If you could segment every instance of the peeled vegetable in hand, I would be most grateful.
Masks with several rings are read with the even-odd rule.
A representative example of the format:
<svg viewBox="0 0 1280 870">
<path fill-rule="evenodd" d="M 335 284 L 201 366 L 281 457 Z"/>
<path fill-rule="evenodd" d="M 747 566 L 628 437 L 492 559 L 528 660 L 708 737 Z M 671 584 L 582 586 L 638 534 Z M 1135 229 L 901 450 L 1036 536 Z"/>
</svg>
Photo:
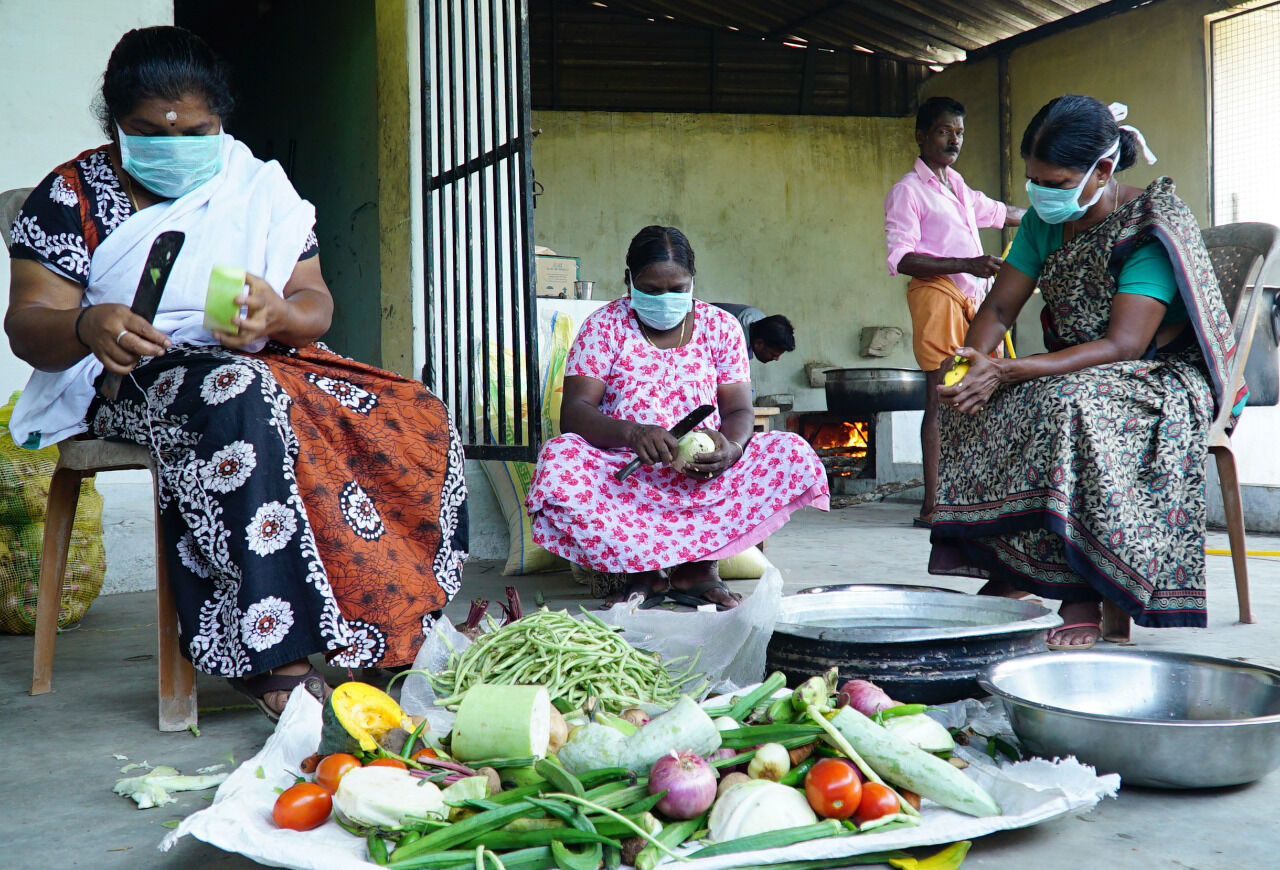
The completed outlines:
<svg viewBox="0 0 1280 870">
<path fill-rule="evenodd" d="M 954 366 L 944 374 L 944 385 L 948 386 L 952 386 L 960 382 L 970 368 L 970 364 L 967 358 L 958 355 L 954 357 Z"/>
<path fill-rule="evenodd" d="M 239 333 L 238 327 L 232 323 L 232 319 L 240 313 L 240 306 L 234 301 L 242 293 L 246 280 L 246 271 L 241 268 L 225 266 L 214 266 L 211 271 L 205 303 L 203 327 L 210 331 L 219 331 L 234 335 Z"/>
<path fill-rule="evenodd" d="M 700 815 L 710 807 L 716 796 L 716 784 L 715 773 L 702 757 L 691 751 L 672 752 L 658 759 L 651 767 L 648 782 L 649 794 L 655 794 L 665 791 L 666 795 L 655 805 L 660 812 L 672 819 L 691 819 Z"/>
<path fill-rule="evenodd" d="M 699 454 L 715 452 L 716 448 L 715 442 L 709 434 L 702 430 L 696 430 L 685 435 L 677 441 L 677 454 L 670 464 L 675 471 L 680 471 Z"/>
</svg>

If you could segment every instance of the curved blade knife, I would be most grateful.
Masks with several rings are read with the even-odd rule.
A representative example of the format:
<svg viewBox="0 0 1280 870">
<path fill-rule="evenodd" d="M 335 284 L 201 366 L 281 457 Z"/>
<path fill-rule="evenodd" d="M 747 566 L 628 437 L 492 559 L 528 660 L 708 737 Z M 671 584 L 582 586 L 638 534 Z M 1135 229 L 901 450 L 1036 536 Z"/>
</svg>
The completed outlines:
<svg viewBox="0 0 1280 870">
<path fill-rule="evenodd" d="M 705 404 L 696 408 L 680 420 L 668 431 L 677 440 L 690 432 L 712 412 L 714 406 Z M 634 472 L 642 463 L 638 456 L 614 474 L 616 481 L 621 482 Z"/>
<path fill-rule="evenodd" d="M 152 243 L 130 310 L 150 322 L 155 318 L 159 302 L 173 265 L 185 239 L 185 233 L 178 231 L 166 231 L 157 236 Z M 105 397 L 112 400 L 116 399 L 123 375 L 105 371 L 99 385 L 99 392 Z"/>
</svg>

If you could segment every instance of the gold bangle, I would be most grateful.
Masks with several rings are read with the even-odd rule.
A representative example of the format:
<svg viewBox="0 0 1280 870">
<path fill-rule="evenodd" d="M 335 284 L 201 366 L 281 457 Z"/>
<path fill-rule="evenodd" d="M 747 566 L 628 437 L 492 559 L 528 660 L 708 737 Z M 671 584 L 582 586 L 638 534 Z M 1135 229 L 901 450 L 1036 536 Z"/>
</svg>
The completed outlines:
<svg viewBox="0 0 1280 870">
<path fill-rule="evenodd" d="M 744 453 L 744 449 L 743 445 L 731 439 L 726 439 L 729 443 L 733 444 L 739 448 L 739 458 L 741 458 Z"/>
</svg>

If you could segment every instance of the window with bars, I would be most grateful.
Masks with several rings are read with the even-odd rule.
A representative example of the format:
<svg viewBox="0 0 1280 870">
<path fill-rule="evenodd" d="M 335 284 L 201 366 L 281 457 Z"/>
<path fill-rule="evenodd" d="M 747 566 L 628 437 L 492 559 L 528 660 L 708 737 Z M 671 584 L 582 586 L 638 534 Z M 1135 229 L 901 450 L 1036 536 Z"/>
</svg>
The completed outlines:
<svg viewBox="0 0 1280 870">
<path fill-rule="evenodd" d="M 1280 102 L 1280 2 L 1262 4 L 1209 22 L 1211 97 L 1213 220 L 1215 225 L 1247 221 L 1259 221 L 1280 225 L 1280 179 L 1269 168 L 1272 147 L 1266 131 L 1271 116 Z"/>
</svg>

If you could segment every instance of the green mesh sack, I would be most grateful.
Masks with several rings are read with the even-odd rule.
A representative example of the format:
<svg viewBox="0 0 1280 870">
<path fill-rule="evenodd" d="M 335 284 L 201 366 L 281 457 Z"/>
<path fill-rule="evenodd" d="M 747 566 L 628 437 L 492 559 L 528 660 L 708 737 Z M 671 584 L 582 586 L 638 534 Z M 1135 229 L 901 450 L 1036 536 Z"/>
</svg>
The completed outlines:
<svg viewBox="0 0 1280 870">
<path fill-rule="evenodd" d="M 39 573 L 47 495 L 51 478 L 58 456 L 57 446 L 32 451 L 20 447 L 9 437 L 8 422 L 17 397 L 17 392 L 0 412 L 0 631 L 12 634 L 34 634 Z M 83 480 L 74 522 L 60 601 L 58 624 L 62 628 L 79 621 L 101 590 L 106 568 L 102 523 L 103 498 L 94 486 L 92 476 Z"/>
</svg>

